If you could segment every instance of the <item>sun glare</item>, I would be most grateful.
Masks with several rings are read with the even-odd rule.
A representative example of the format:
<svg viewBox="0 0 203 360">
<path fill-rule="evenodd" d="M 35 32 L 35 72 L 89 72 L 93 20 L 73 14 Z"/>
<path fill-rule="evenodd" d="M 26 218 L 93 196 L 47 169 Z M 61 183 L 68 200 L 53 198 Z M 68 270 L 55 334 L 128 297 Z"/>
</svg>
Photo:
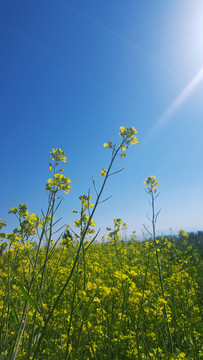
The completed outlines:
<svg viewBox="0 0 203 360">
<path fill-rule="evenodd" d="M 203 80 L 203 66 L 202 68 L 197 74 L 183 90 L 177 97 L 174 101 L 168 108 L 155 123 L 148 133 L 146 137 L 152 137 L 157 134 L 157 133 L 170 119 L 175 113 L 185 102 L 192 93 Z"/>
<path fill-rule="evenodd" d="M 189 4 L 189 6 L 185 5 L 185 13 L 184 10 L 180 21 L 180 15 L 178 21 L 181 23 L 177 23 L 177 35 L 180 46 L 186 61 L 187 58 L 194 63 L 199 63 L 199 61 L 203 62 L 203 45 L 202 47 L 203 41 L 203 1 L 194 1 Z M 182 43 L 182 48 L 181 46 Z"/>
</svg>

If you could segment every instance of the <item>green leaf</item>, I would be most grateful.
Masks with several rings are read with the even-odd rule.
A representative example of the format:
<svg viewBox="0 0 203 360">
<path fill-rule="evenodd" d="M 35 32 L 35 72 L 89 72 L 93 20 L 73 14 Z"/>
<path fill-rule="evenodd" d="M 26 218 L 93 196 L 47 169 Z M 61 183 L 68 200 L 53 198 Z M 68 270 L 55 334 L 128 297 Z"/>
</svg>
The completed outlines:
<svg viewBox="0 0 203 360">
<path fill-rule="evenodd" d="M 19 281 L 18 284 L 18 285 L 23 295 L 26 299 L 32 306 L 37 312 L 41 313 L 40 309 L 39 309 L 37 304 L 33 298 L 31 298 L 31 297 L 28 292 L 27 292 L 23 286 Z"/>
<path fill-rule="evenodd" d="M 77 305 L 75 303 L 74 310 L 79 317 L 82 318 L 82 316 L 80 311 Z M 73 300 L 68 294 L 68 298 L 70 301 L 71 304 L 73 302 Z"/>
<path fill-rule="evenodd" d="M 82 316 L 77 306 L 75 304 L 74 310 L 81 319 L 82 317 Z"/>
<path fill-rule="evenodd" d="M 13 301 L 10 299 L 12 314 L 14 319 L 17 325 L 21 324 L 19 323 L 19 319 L 14 305 Z"/>
</svg>

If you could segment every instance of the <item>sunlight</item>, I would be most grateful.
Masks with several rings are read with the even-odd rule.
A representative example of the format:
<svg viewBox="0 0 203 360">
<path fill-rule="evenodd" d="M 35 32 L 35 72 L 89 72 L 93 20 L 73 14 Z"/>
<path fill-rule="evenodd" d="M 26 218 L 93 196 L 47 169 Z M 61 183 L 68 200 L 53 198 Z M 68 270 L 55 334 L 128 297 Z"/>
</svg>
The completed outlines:
<svg viewBox="0 0 203 360">
<path fill-rule="evenodd" d="M 175 100 L 169 107 L 161 116 L 155 123 L 148 133 L 146 137 L 151 137 L 157 134 L 157 133 L 169 120 L 174 114 L 185 102 L 191 94 L 197 87 L 203 79 L 203 67 L 191 81 L 178 96 Z"/>
</svg>

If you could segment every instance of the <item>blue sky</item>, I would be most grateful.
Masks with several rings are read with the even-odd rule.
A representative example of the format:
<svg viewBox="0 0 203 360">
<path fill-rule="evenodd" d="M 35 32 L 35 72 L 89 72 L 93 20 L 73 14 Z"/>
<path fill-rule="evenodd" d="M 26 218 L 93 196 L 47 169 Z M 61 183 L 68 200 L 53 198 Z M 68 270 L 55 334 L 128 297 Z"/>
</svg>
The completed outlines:
<svg viewBox="0 0 203 360">
<path fill-rule="evenodd" d="M 158 233 L 169 233 L 170 227 L 176 233 L 181 227 L 186 231 L 203 230 L 203 193 L 202 189 L 203 169 L 203 7 L 202 0 L 158 0 L 154 1 L 118 0 L 15 1 L 1 0 L 0 8 L 1 55 L 0 59 L 1 95 L 1 138 L 0 217 L 6 220 L 10 228 L 15 225 L 14 217 L 7 214 L 11 206 L 27 203 L 30 212 L 40 213 L 47 205 L 45 186 L 49 173 L 48 166 L 50 149 L 58 147 L 65 151 L 67 159 L 64 172 L 72 181 L 71 193 L 65 197 L 58 215 L 63 217 L 61 223 L 73 224 L 75 217 L 70 210 L 79 208 L 79 195 L 87 193 L 90 186 L 93 197 L 92 175 L 99 186 L 101 182 L 100 172 L 103 167 L 107 167 L 110 159 L 110 152 L 103 147 L 103 143 L 110 140 L 119 142 L 119 126 L 135 127 L 138 131 L 139 144 L 130 148 L 126 159 L 118 159 L 114 166 L 115 171 L 125 167 L 124 171 L 109 178 L 103 197 L 113 196 L 110 200 L 100 205 L 95 216 L 96 226 L 105 235 L 105 228 L 111 226 L 113 217 L 119 217 L 128 224 L 128 235 L 135 229 L 140 235 L 144 224 L 149 225 L 147 218 L 150 209 L 143 182 L 149 175 L 155 175 L 160 183 L 160 194 L 157 200 L 157 210 L 161 209 L 157 225 Z"/>
</svg>

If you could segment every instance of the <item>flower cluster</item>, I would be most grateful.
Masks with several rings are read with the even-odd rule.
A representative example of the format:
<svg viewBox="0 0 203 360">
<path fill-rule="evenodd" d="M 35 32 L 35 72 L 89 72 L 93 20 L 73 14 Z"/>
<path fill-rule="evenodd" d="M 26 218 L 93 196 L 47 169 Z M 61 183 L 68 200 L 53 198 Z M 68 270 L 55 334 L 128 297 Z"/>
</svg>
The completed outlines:
<svg viewBox="0 0 203 360">
<path fill-rule="evenodd" d="M 74 223 L 76 227 L 80 228 L 81 232 L 81 235 L 85 230 L 86 232 L 86 234 L 93 234 L 95 233 L 95 229 L 93 228 L 95 225 L 95 223 L 92 218 L 90 219 L 89 215 L 86 214 L 86 211 L 94 207 L 94 204 L 89 202 L 92 197 L 91 195 L 83 195 L 78 198 L 80 198 L 81 208 L 80 215 L 80 219 L 75 221 Z M 78 211 L 73 210 L 72 212 L 74 213 L 78 213 Z"/>
<path fill-rule="evenodd" d="M 86 210 L 94 207 L 94 204 L 89 202 L 91 201 L 89 200 L 93 197 L 91 195 L 85 196 L 87 195 L 83 195 L 79 197 L 80 201 L 80 202 L 82 205 L 82 207 L 83 211 L 87 211 Z"/>
<path fill-rule="evenodd" d="M 46 185 L 46 190 L 50 191 L 55 192 L 62 190 L 66 193 L 68 194 L 70 192 L 71 186 L 68 184 L 72 181 L 70 179 L 62 174 L 54 174 L 54 179 L 49 178 L 48 181 L 48 183 Z"/>
<path fill-rule="evenodd" d="M 157 186 L 161 184 L 157 181 L 155 176 L 151 176 L 147 178 L 146 178 L 144 182 L 144 183 L 147 187 L 147 192 L 150 194 L 155 194 L 157 191 Z"/>
<path fill-rule="evenodd" d="M 81 220 L 75 220 L 74 224 L 76 225 L 74 226 L 81 228 L 82 226 L 84 230 L 84 227 L 88 224 L 89 220 L 89 216 L 83 213 L 80 219 Z M 88 226 L 92 227 L 95 226 L 95 223 L 92 218 L 90 221 L 90 225 Z M 88 232 L 87 233 L 91 234 L 95 233 L 95 230 L 93 229 L 88 229 Z"/>
<path fill-rule="evenodd" d="M 121 233 L 120 231 L 122 226 L 122 230 L 127 228 L 126 222 L 125 224 L 120 218 L 115 218 L 115 217 L 113 218 L 114 223 L 114 227 L 113 231 L 112 229 L 108 227 L 107 230 L 110 231 L 108 235 L 109 237 L 109 239 L 110 237 L 113 243 L 116 237 L 117 240 L 118 239 L 122 238 L 121 237 Z"/>
<path fill-rule="evenodd" d="M 65 154 L 63 150 L 58 148 L 59 149 L 52 149 L 51 153 L 50 151 L 51 157 L 51 159 L 58 162 L 61 161 L 65 163 L 66 163 L 67 158 L 63 155 Z"/>
<path fill-rule="evenodd" d="M 53 166 L 50 162 L 49 166 L 49 170 L 54 173 L 53 174 L 53 178 L 49 178 L 46 185 L 46 190 L 52 192 L 50 193 L 55 193 L 58 191 L 62 190 L 66 193 L 68 194 L 69 193 L 71 188 L 70 184 L 71 180 L 67 177 L 62 174 L 63 170 L 62 168 L 57 171 L 56 169 L 59 163 L 59 161 L 66 162 L 66 158 L 64 155 L 64 151 L 60 149 L 53 149 L 51 153 L 50 151 L 51 156 L 51 160 L 55 161 L 54 162 Z"/>
<path fill-rule="evenodd" d="M 15 229 L 14 233 L 16 234 L 19 233 L 19 238 L 23 235 L 21 234 L 26 234 L 27 237 L 36 234 L 37 230 L 38 227 L 42 227 L 42 224 L 40 219 L 38 215 L 36 215 L 33 213 L 29 214 L 29 212 L 26 204 L 23 204 L 16 207 L 12 207 L 9 212 L 9 213 L 14 214 L 16 215 L 19 221 L 20 230 Z M 16 235 L 15 238 L 16 240 Z"/>
<path fill-rule="evenodd" d="M 125 126 L 121 126 L 120 129 L 119 136 L 123 138 L 121 143 L 119 144 L 119 148 L 117 149 L 122 149 L 120 150 L 124 151 L 131 145 L 137 144 L 139 141 L 135 135 L 137 132 L 137 131 L 134 127 L 130 128 L 126 128 Z M 103 144 L 104 147 L 116 150 L 116 144 L 113 144 L 112 141 L 109 140 L 108 142 Z M 124 153 L 119 156 L 122 158 L 123 158 L 127 155 Z"/>
<path fill-rule="evenodd" d="M 123 138 L 123 140 L 121 144 L 120 143 L 120 147 L 124 152 L 128 147 L 130 145 L 134 145 L 138 143 L 139 141 L 135 135 L 136 132 L 137 134 L 137 130 L 134 127 L 130 128 L 126 128 L 125 126 L 121 126 L 119 136 Z"/>
</svg>

